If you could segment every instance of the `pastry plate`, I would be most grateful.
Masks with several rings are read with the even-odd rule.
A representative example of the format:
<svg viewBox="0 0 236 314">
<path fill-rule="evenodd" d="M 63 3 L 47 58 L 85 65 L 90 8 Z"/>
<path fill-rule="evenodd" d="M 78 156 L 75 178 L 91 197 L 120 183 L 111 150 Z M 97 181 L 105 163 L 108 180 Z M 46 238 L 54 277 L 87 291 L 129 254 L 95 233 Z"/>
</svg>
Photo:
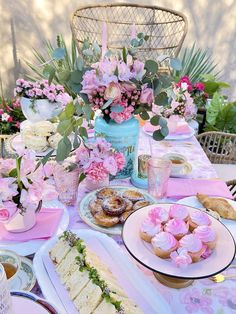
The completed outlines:
<svg viewBox="0 0 236 314">
<path fill-rule="evenodd" d="M 13 290 L 18 290 L 31 291 L 33 288 L 36 282 L 36 278 L 34 273 L 32 261 L 29 259 L 25 257 L 21 257 L 20 263 L 21 262 L 20 270 L 18 273 L 16 278 L 10 282 L 10 289 Z"/>
<path fill-rule="evenodd" d="M 28 292 L 22 291 L 11 291 L 12 304 L 13 308 L 13 313 L 16 314 L 28 313 L 39 314 L 59 314 L 60 312 L 56 309 L 55 305 L 53 305 L 33 294 Z"/>
<path fill-rule="evenodd" d="M 94 219 L 89 209 L 89 202 L 94 199 L 96 198 L 96 193 L 101 189 L 97 189 L 97 190 L 91 192 L 86 195 L 81 201 L 79 207 L 79 213 L 82 220 L 87 224 L 94 229 L 99 231 L 105 233 L 112 235 L 121 235 L 122 225 L 123 224 L 118 224 L 111 227 L 104 227 L 97 224 L 96 224 Z M 152 203 L 157 203 L 156 199 L 146 192 L 146 191 L 129 186 L 109 186 L 109 188 L 111 188 L 119 192 L 123 192 L 130 189 L 131 190 L 136 190 L 143 194 L 146 200 L 150 201 Z"/>
<path fill-rule="evenodd" d="M 194 136 L 195 132 L 195 131 L 192 127 L 188 127 L 190 128 L 190 133 L 186 134 L 175 134 L 177 135 L 172 134 L 172 135 L 170 134 L 165 137 L 165 140 L 181 140 L 188 139 Z M 153 132 L 146 131 L 144 126 L 142 129 L 144 133 L 150 136 L 154 135 L 153 134 Z"/>
<path fill-rule="evenodd" d="M 153 314 L 172 313 L 168 303 L 153 285 L 138 268 L 134 264 L 113 239 L 102 233 L 91 230 L 86 230 L 71 230 L 75 233 L 87 243 L 91 248 L 104 262 L 111 270 L 113 274 L 118 280 L 120 284 L 128 295 L 130 297 L 137 303 L 144 313 Z M 55 267 L 49 257 L 48 253 L 57 240 L 56 236 L 44 244 L 36 254 L 33 261 L 36 274 L 41 290 L 48 301 L 54 304 L 57 304 L 61 314 L 67 313 L 74 314 L 78 313 L 73 304 L 69 298 L 68 293 L 61 283 L 58 281 L 58 277 L 55 271 Z M 54 278 L 53 273 L 56 274 L 56 278 Z"/>
<path fill-rule="evenodd" d="M 36 240 L 32 240 L 23 242 L 3 241 L 0 241 L 0 248 L 2 249 L 6 249 L 11 250 L 15 252 L 20 255 L 25 256 L 33 254 L 40 248 L 42 244 L 44 244 L 47 239 L 43 240 L 43 239 L 38 240 L 37 238 Z M 58 226 L 55 235 L 59 234 L 66 230 L 69 224 L 69 214 L 66 208 L 62 203 L 57 200 L 53 200 L 53 201 L 44 202 L 43 205 L 44 206 L 48 208 L 60 208 L 64 209 L 64 213 L 63 214 L 60 222 Z"/>
<path fill-rule="evenodd" d="M 210 277 L 226 269 L 232 262 L 235 256 L 235 242 L 233 237 L 229 231 L 221 222 L 209 215 L 212 223 L 212 226 L 217 235 L 217 242 L 216 247 L 210 257 L 204 260 L 189 265 L 185 268 L 178 268 L 168 259 L 162 259 L 155 255 L 150 244 L 144 241 L 140 237 L 139 232 L 141 224 L 148 215 L 149 210 L 157 205 L 149 205 L 151 206 L 144 207 L 133 213 L 128 217 L 124 224 L 122 234 L 123 240 L 126 247 L 130 254 L 143 265 L 155 272 L 172 277 L 183 279 L 197 279 Z M 162 207 L 168 210 L 172 204 L 161 204 Z M 187 206 L 190 213 L 195 211 L 198 209 Z"/>
<path fill-rule="evenodd" d="M 204 207 L 198 200 L 196 196 L 190 196 L 192 197 L 187 197 L 180 200 L 177 203 L 189 206 L 195 207 L 201 209 L 203 208 L 204 210 Z M 229 229 L 233 236 L 236 242 L 236 221 L 227 219 L 220 218 L 221 222 Z M 221 199 L 225 199 L 236 211 L 236 202 L 232 200 L 225 198 L 218 198 Z M 211 196 L 215 198 L 217 197 L 213 196 Z"/>
</svg>

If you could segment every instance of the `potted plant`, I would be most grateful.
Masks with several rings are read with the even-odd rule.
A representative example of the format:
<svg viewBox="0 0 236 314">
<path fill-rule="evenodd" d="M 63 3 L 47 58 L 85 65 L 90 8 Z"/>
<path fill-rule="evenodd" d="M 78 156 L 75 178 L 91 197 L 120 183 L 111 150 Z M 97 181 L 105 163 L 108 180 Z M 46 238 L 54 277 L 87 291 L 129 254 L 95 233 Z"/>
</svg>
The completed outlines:
<svg viewBox="0 0 236 314">
<path fill-rule="evenodd" d="M 58 195 L 53 184 L 52 184 L 51 180 L 52 171 L 48 166 L 36 162 L 34 154 L 30 151 L 26 150 L 22 152 L 18 152 L 19 156 L 15 159 L 0 159 L 0 220 L 9 232 L 23 232 L 32 228 L 36 223 L 36 214 L 41 208 L 42 202 L 55 199 Z"/>
<path fill-rule="evenodd" d="M 109 186 L 109 177 L 114 176 L 118 173 L 124 168 L 125 164 L 125 158 L 123 154 L 114 150 L 109 142 L 108 142 L 103 138 L 98 138 L 92 141 L 90 140 L 85 143 L 83 147 L 82 146 L 76 150 L 76 161 L 81 172 L 85 175 L 86 185 L 89 190 L 94 190 L 104 186 Z"/>
<path fill-rule="evenodd" d="M 27 119 L 33 122 L 47 120 L 51 119 L 56 116 L 61 112 L 63 108 L 71 99 L 71 98 L 68 94 L 64 92 L 64 87 L 60 85 L 49 84 L 48 80 L 44 80 L 35 82 L 27 81 L 23 79 L 18 79 L 16 82 L 16 87 L 14 91 L 15 95 L 20 97 L 21 106 L 23 113 Z"/>
</svg>

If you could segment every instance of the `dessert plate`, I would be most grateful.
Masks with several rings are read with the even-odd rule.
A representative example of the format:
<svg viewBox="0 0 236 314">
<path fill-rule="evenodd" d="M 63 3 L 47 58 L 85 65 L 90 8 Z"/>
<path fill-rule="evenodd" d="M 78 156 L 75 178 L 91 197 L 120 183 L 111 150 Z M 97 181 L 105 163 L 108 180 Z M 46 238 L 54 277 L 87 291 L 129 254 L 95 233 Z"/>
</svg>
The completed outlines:
<svg viewBox="0 0 236 314">
<path fill-rule="evenodd" d="M 33 240 L 22 242 L 4 241 L 0 241 L 0 248 L 2 249 L 6 249 L 14 251 L 18 254 L 24 256 L 30 255 L 35 253 L 48 239 L 35 239 L 37 240 Z M 43 206 L 47 207 L 48 208 L 62 208 L 64 211 L 59 224 L 55 233 L 56 235 L 61 233 L 66 230 L 69 224 L 69 214 L 66 208 L 62 203 L 57 200 L 53 200 L 53 201 L 44 202 Z"/>
<path fill-rule="evenodd" d="M 123 224 L 118 224 L 111 227 L 104 227 L 97 224 L 96 224 L 94 219 L 89 209 L 89 202 L 94 199 L 96 198 L 96 193 L 101 189 L 98 189 L 87 194 L 81 201 L 79 207 L 79 213 L 82 220 L 87 224 L 94 229 L 99 231 L 105 233 L 112 235 L 121 235 L 122 225 Z M 121 193 L 129 189 L 138 191 L 144 195 L 145 199 L 146 200 L 150 201 L 152 203 L 156 203 L 156 199 L 146 192 L 146 191 L 138 189 L 133 187 L 125 186 L 110 186 L 110 188 L 114 189 L 120 193 Z"/>
<path fill-rule="evenodd" d="M 55 306 L 49 303 L 35 295 L 31 293 L 22 291 L 11 291 L 12 304 L 13 308 L 13 313 L 16 314 L 28 313 L 41 314 L 58 314 L 60 313 L 56 308 Z"/>
<path fill-rule="evenodd" d="M 165 137 L 165 140 L 181 140 L 188 139 L 194 136 L 195 132 L 195 131 L 192 127 L 188 127 L 190 128 L 190 133 L 186 134 L 179 134 L 173 135 L 175 134 L 170 134 Z M 142 129 L 144 133 L 150 136 L 154 135 L 153 134 L 153 132 L 146 131 L 144 126 Z"/>
<path fill-rule="evenodd" d="M 142 309 L 144 313 L 153 314 L 159 314 L 163 313 L 167 314 L 171 314 L 172 312 L 168 303 L 153 285 L 146 277 L 131 261 L 128 256 L 124 253 L 116 242 L 111 238 L 106 235 L 96 231 L 83 229 L 84 230 L 73 230 L 71 231 L 84 240 L 109 268 L 129 297 L 131 297 L 138 306 Z M 43 293 L 48 301 L 57 304 L 60 314 L 68 313 L 73 314 L 77 314 L 78 311 L 73 310 L 73 304 L 69 298 L 68 293 L 59 281 L 52 277 L 54 272 L 56 274 L 54 265 L 49 257 L 48 253 L 58 240 L 56 236 L 45 243 L 36 254 L 33 262 L 38 282 Z"/>
<path fill-rule="evenodd" d="M 10 289 L 13 290 L 18 290 L 31 291 L 34 286 L 36 282 L 36 279 L 33 268 L 33 264 L 31 260 L 27 258 L 23 257 L 22 256 L 20 261 L 21 263 L 20 270 L 17 275 L 17 276 L 14 280 L 10 282 Z"/>
<path fill-rule="evenodd" d="M 216 233 L 217 239 L 216 247 L 210 257 L 204 260 L 189 265 L 185 268 L 178 268 L 168 259 L 162 259 L 155 255 L 150 244 L 144 241 L 140 237 L 139 232 L 141 224 L 148 215 L 149 210 L 157 205 L 151 205 L 140 209 L 129 216 L 124 224 L 122 234 L 124 243 L 127 249 L 132 256 L 143 265 L 153 271 L 163 275 L 180 279 L 197 279 L 210 277 L 226 269 L 232 262 L 235 256 L 235 242 L 233 237 L 227 228 L 219 221 L 209 215 L 212 223 L 212 226 Z M 160 205 L 168 211 L 171 205 L 171 204 L 162 204 Z M 196 208 L 186 206 L 190 213 L 197 210 Z"/>
<path fill-rule="evenodd" d="M 204 207 L 198 200 L 196 196 L 190 196 L 192 197 L 187 197 L 180 200 L 177 203 L 184 205 L 190 206 L 201 209 L 203 208 L 204 210 Z M 227 219 L 220 218 L 221 222 L 229 229 L 233 236 L 236 242 L 236 221 Z M 235 210 L 236 212 L 236 202 L 230 199 L 224 198 L 218 198 L 221 199 L 225 199 Z M 215 199 L 215 196 L 214 197 Z"/>
</svg>

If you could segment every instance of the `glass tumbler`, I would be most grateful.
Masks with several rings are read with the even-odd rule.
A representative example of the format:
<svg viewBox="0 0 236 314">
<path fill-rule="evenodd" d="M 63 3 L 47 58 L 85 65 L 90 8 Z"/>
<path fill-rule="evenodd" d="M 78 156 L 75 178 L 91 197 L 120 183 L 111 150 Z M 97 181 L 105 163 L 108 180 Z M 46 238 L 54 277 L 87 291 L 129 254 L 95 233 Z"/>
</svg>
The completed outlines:
<svg viewBox="0 0 236 314">
<path fill-rule="evenodd" d="M 9 289 L 5 271 L 4 268 L 0 262 L 0 314 L 12 314 L 12 303 Z"/>
<path fill-rule="evenodd" d="M 148 190 L 149 194 L 150 194 L 157 199 L 160 199 L 165 197 L 166 196 L 168 180 L 170 176 L 171 168 L 171 161 L 162 159 L 160 158 L 150 158 L 148 162 Z"/>
</svg>

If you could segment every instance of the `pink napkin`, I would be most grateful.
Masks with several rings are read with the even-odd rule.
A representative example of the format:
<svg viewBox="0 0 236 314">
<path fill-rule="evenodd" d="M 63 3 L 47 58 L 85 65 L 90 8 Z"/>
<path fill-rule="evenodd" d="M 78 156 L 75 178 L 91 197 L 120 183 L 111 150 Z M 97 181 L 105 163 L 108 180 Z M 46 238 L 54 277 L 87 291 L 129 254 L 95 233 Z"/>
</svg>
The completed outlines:
<svg viewBox="0 0 236 314">
<path fill-rule="evenodd" d="M 191 133 L 191 130 L 189 126 L 186 122 L 180 122 L 174 127 L 174 129 L 172 125 L 168 123 L 169 133 L 171 135 L 186 135 Z M 146 122 L 143 128 L 145 132 L 153 133 L 154 131 L 159 129 L 159 126 L 153 126 L 149 121 L 147 122 Z"/>
<path fill-rule="evenodd" d="M 36 239 L 46 239 L 51 237 L 55 232 L 61 219 L 63 213 L 63 209 L 59 208 L 43 208 L 37 216 L 37 222 L 35 226 L 31 229 L 25 232 L 19 233 L 13 233 L 9 232 L 5 229 L 4 224 L 0 224 L 0 241 L 17 241 L 22 242 L 31 240 Z"/>
<path fill-rule="evenodd" d="M 168 182 L 167 193 L 167 197 L 171 198 L 175 198 L 178 199 L 190 196 L 193 196 L 199 193 L 205 194 L 210 196 L 214 196 L 223 197 L 231 199 L 233 198 L 225 182 L 221 180 L 206 180 L 200 179 L 198 180 L 190 179 L 170 178 Z"/>
</svg>

